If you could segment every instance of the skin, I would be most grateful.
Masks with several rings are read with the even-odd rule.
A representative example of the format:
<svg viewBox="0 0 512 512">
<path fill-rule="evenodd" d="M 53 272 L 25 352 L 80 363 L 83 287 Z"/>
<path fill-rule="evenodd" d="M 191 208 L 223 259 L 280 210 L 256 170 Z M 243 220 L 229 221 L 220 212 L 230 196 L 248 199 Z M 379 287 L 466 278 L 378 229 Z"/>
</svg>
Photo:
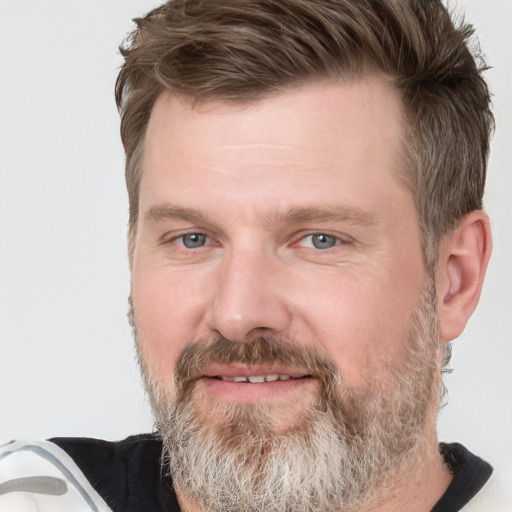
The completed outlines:
<svg viewBox="0 0 512 512">
<path fill-rule="evenodd" d="M 401 359 L 410 319 L 426 279 L 417 215 L 411 195 L 400 183 L 397 173 L 401 162 L 402 105 L 392 85 L 383 77 L 368 77 L 355 81 L 310 84 L 248 105 L 210 102 L 193 106 L 186 100 L 163 92 L 155 103 L 147 131 L 133 267 L 132 291 L 141 349 L 152 376 L 162 386 L 171 386 L 175 363 L 183 347 L 191 341 L 220 334 L 232 341 L 243 342 L 258 336 L 282 335 L 301 344 L 317 347 L 338 364 L 346 383 L 364 390 L 369 375 L 390 386 L 386 367 Z M 441 341 L 455 337 L 476 304 L 489 252 L 488 225 L 483 213 L 459 228 L 469 241 L 454 259 L 452 248 L 461 243 L 457 233 L 442 244 L 437 284 L 441 305 Z M 207 408 L 209 399 L 230 403 L 261 402 L 269 405 L 281 430 L 292 427 L 306 404 L 316 398 L 316 382 L 307 378 L 255 384 L 228 382 L 206 377 L 197 381 L 198 392 L 204 399 L 199 406 Z M 376 510 L 397 510 L 401 504 L 409 510 L 430 510 L 451 480 L 439 457 L 434 425 L 437 405 L 433 403 L 429 421 L 424 434 L 424 467 L 408 473 L 400 481 L 400 492 L 390 492 Z M 219 367 L 204 372 L 210 376 L 292 374 L 294 368 Z M 179 496 L 183 510 L 198 510 L 192 499 Z M 194 248 L 184 246 L 189 242 L 205 241 Z M 325 242 L 324 248 L 315 248 L 314 242 Z"/>
</svg>

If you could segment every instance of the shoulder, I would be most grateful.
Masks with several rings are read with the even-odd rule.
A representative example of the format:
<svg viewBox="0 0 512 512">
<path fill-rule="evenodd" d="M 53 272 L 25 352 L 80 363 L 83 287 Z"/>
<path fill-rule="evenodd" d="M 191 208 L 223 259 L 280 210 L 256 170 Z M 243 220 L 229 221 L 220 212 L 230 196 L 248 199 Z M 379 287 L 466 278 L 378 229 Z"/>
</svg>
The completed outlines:
<svg viewBox="0 0 512 512">
<path fill-rule="evenodd" d="M 142 468 L 146 471 L 151 468 L 159 470 L 162 450 L 162 443 L 156 436 L 149 434 L 142 434 L 128 437 L 120 441 L 109 441 L 92 438 L 53 438 L 48 441 L 58 446 L 73 458 L 84 472 L 100 475 L 102 471 L 109 474 L 122 468 L 126 471 L 138 471 Z"/>
<path fill-rule="evenodd" d="M 0 453 L 0 484 L 10 482 L 8 488 L 12 489 L 12 482 L 20 478 L 41 477 L 49 477 L 55 480 L 38 480 L 61 486 L 58 496 L 53 493 L 54 501 L 60 500 L 58 506 L 33 509 L 47 511 L 73 510 L 78 512 L 94 510 L 111 512 L 178 510 L 170 480 L 161 469 L 162 443 L 153 435 L 146 434 L 128 437 L 124 440 L 115 442 L 88 438 L 55 438 L 48 441 L 32 443 L 22 442 L 9 443 L 3 447 Z M 73 502 L 73 506 L 61 505 L 70 491 L 76 492 L 77 499 L 82 498 L 86 503 L 93 502 L 95 507 L 79 508 Z M 18 492 L 8 491 L 11 501 L 16 493 L 16 499 L 27 494 L 16 487 Z M 31 492 L 31 500 L 35 495 L 40 502 L 43 495 Z M 24 512 L 32 509 L 23 507 Z M 18 474 L 13 470 L 18 467 Z M 0 490 L 0 501 L 3 496 Z M 60 492 L 65 488 L 66 493 Z"/>
<path fill-rule="evenodd" d="M 445 493 L 432 510 L 432 512 L 452 511 L 469 512 L 480 512 L 484 511 L 501 512 L 512 512 L 512 472 L 494 468 L 487 462 L 472 453 L 459 443 L 446 444 L 442 443 L 440 448 L 445 462 L 453 474 L 453 479 Z"/>
<path fill-rule="evenodd" d="M 495 468 L 490 478 L 478 493 L 460 512 L 479 512 L 483 511 L 502 512 L 512 512 L 512 467 L 507 469 L 501 469 Z"/>
<path fill-rule="evenodd" d="M 84 512 L 96 511 L 101 512 L 111 512 L 111 510 L 85 477 L 77 465 L 69 455 L 55 444 L 48 441 L 29 442 L 25 441 L 14 441 L 0 446 L 0 510 L 8 510 L 12 512 L 30 512 L 34 511 L 51 512 L 69 511 Z"/>
</svg>

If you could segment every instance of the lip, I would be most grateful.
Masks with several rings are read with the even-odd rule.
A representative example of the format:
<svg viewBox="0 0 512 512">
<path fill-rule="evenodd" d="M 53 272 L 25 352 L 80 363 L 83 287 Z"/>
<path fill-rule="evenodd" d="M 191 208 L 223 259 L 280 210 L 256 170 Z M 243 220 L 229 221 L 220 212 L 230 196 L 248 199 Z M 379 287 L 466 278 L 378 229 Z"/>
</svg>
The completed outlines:
<svg viewBox="0 0 512 512">
<path fill-rule="evenodd" d="M 203 374 L 204 377 L 212 378 L 219 377 L 236 377 L 241 376 L 250 377 L 254 376 L 283 375 L 288 375 L 293 379 L 297 379 L 309 376 L 306 372 L 295 369 L 275 366 L 270 367 L 266 366 L 231 365 L 210 365 L 204 369 Z"/>
<path fill-rule="evenodd" d="M 235 365 L 212 365 L 203 370 L 203 375 L 198 382 L 211 396 L 221 400 L 239 403 L 262 403 L 289 397 L 292 392 L 302 392 L 305 386 L 315 385 L 316 380 L 306 373 L 282 367 L 270 367 Z M 239 377 L 270 376 L 268 375 L 289 375 L 290 379 L 259 382 L 238 382 L 222 380 L 222 377 L 234 378 Z"/>
</svg>

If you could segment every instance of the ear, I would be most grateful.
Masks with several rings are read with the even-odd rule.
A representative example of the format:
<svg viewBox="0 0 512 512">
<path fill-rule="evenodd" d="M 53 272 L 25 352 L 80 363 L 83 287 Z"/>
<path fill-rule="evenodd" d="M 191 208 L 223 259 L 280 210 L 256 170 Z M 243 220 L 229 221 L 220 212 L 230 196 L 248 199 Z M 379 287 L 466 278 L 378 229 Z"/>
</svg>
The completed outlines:
<svg viewBox="0 0 512 512">
<path fill-rule="evenodd" d="M 458 227 L 446 238 L 441 241 L 438 262 L 436 266 L 436 285 L 438 304 L 440 336 L 441 341 L 448 342 L 459 336 L 464 330 L 468 320 L 478 303 L 488 262 L 490 257 L 492 244 L 489 220 L 487 214 L 479 209 L 465 216 Z"/>
</svg>

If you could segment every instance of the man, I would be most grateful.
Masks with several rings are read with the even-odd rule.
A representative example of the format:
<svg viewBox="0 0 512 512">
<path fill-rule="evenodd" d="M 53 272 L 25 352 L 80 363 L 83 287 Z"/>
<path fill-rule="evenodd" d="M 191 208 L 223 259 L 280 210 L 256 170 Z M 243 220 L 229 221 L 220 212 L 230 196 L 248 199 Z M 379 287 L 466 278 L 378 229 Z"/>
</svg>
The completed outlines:
<svg viewBox="0 0 512 512">
<path fill-rule="evenodd" d="M 60 438 L 47 443 L 12 444 L 4 448 L 3 460 L 18 468 L 32 464 L 30 474 L 16 468 L 1 489 L 11 507 L 32 505 L 90 510 L 266 511 L 511 510 L 511 497 L 489 465 L 457 444 L 439 446 L 435 424 L 442 387 L 441 371 L 449 356 L 449 342 L 461 333 L 478 300 L 491 248 L 488 218 L 481 208 L 492 117 L 487 87 L 467 47 L 470 27 L 455 28 L 440 2 L 267 0 L 243 1 L 170 2 L 141 19 L 124 52 L 126 59 L 117 84 L 130 204 L 129 250 L 132 273 L 131 315 L 141 366 L 155 415 L 159 435 L 132 437 L 120 443 Z"/>
</svg>

